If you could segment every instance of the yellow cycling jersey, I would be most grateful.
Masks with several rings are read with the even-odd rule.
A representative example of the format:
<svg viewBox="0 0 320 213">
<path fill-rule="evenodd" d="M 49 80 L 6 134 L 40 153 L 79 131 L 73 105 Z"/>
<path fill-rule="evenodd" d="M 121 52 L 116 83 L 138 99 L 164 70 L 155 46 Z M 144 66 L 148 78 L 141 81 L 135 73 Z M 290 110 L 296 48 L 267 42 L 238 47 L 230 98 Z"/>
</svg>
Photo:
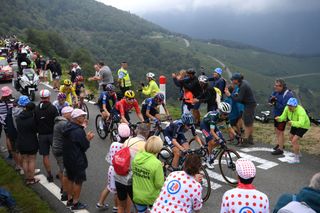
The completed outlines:
<svg viewBox="0 0 320 213">
<path fill-rule="evenodd" d="M 77 98 L 76 92 L 75 91 L 75 87 L 72 86 L 68 87 L 64 85 L 62 85 L 59 90 L 60 92 L 65 94 L 66 96 L 66 100 L 71 106 L 72 104 L 72 96 L 76 98 Z"/>
</svg>

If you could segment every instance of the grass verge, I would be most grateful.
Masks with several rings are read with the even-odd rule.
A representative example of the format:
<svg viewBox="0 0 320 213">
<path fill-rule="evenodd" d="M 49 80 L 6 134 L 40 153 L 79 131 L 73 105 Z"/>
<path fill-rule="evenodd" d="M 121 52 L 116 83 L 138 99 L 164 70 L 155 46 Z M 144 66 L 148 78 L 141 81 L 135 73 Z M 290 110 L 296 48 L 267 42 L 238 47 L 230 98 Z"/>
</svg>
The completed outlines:
<svg viewBox="0 0 320 213">
<path fill-rule="evenodd" d="M 48 204 L 43 200 L 29 187 L 25 186 L 23 178 L 10 166 L 0 157 L 0 187 L 4 188 L 10 192 L 16 201 L 17 207 L 18 212 L 29 213 L 45 213 L 53 213 Z M 0 213 L 7 211 L 0 207 Z"/>
</svg>

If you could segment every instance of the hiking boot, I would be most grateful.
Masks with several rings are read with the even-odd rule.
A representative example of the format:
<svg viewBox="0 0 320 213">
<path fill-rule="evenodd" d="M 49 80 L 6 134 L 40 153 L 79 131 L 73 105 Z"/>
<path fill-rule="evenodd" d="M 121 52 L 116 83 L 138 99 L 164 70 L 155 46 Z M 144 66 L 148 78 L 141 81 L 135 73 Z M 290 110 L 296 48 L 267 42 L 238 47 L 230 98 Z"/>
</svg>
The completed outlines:
<svg viewBox="0 0 320 213">
<path fill-rule="evenodd" d="M 283 150 L 279 149 L 274 150 L 276 151 L 271 152 L 272 155 L 282 155 L 283 154 Z"/>
<path fill-rule="evenodd" d="M 84 203 L 76 202 L 78 203 L 74 204 L 73 205 L 71 208 L 71 210 L 78 210 L 85 209 L 87 206 L 87 204 L 82 204 Z"/>
<path fill-rule="evenodd" d="M 53 176 L 51 175 L 49 176 L 47 176 L 47 181 L 49 182 L 53 182 Z"/>
</svg>

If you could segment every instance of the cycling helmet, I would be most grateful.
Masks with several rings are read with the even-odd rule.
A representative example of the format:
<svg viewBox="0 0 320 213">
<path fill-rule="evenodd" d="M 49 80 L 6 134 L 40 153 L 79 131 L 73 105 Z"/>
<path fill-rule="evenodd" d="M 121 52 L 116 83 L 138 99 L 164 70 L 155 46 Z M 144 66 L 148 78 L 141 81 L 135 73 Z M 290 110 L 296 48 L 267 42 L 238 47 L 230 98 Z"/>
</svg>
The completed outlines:
<svg viewBox="0 0 320 213">
<path fill-rule="evenodd" d="M 218 67 L 218 68 L 215 69 L 214 72 L 217 73 L 221 76 L 223 71 L 222 69 Z"/>
<path fill-rule="evenodd" d="M 186 73 L 189 74 L 195 74 L 196 72 L 193 68 L 189 68 Z"/>
<path fill-rule="evenodd" d="M 23 95 L 19 97 L 18 101 L 18 105 L 24 107 L 30 102 L 29 98 L 27 96 Z"/>
<path fill-rule="evenodd" d="M 80 82 L 84 81 L 84 80 L 83 76 L 80 75 L 76 77 L 75 80 L 76 82 L 80 81 Z"/>
<path fill-rule="evenodd" d="M 20 65 L 23 66 L 27 66 L 27 64 L 24 60 L 23 63 L 22 61 Z"/>
<path fill-rule="evenodd" d="M 183 123 L 183 124 L 188 125 L 193 125 L 194 123 L 194 119 L 192 114 L 190 113 L 184 113 L 183 115 L 182 113 L 181 120 Z"/>
<path fill-rule="evenodd" d="M 173 156 L 172 152 L 169 151 L 171 150 L 163 149 L 159 152 L 159 157 L 162 159 L 167 160 L 172 158 Z"/>
<path fill-rule="evenodd" d="M 155 76 L 155 74 L 151 72 L 148 72 L 146 75 L 146 77 L 150 78 L 154 78 Z"/>
<path fill-rule="evenodd" d="M 114 92 L 115 90 L 115 86 L 111 84 L 107 84 L 109 85 L 106 85 L 105 90 L 110 92 Z"/>
<path fill-rule="evenodd" d="M 198 81 L 202 83 L 208 83 L 208 77 L 204 75 L 200 75 L 198 78 Z"/>
<path fill-rule="evenodd" d="M 165 98 L 163 93 L 158 93 L 153 97 L 156 99 L 160 102 L 163 102 Z"/>
<path fill-rule="evenodd" d="M 125 97 L 128 98 L 134 98 L 135 96 L 135 95 L 134 91 L 130 90 L 127 90 L 124 94 Z"/>
<path fill-rule="evenodd" d="M 65 99 L 66 99 L 66 94 L 62 93 L 58 93 L 57 98 L 58 100 Z"/>
<path fill-rule="evenodd" d="M 218 108 L 220 111 L 220 112 L 224 113 L 228 113 L 228 115 L 231 111 L 231 105 L 230 104 L 225 102 L 221 102 L 218 106 Z"/>
<path fill-rule="evenodd" d="M 118 129 L 118 133 L 121 138 L 126 138 L 130 136 L 131 132 L 130 128 L 129 128 L 128 124 L 124 123 L 120 123 L 122 124 L 119 124 Z"/>
<path fill-rule="evenodd" d="M 63 83 L 65 86 L 70 86 L 72 84 L 71 80 L 67 79 L 65 79 Z"/>
<path fill-rule="evenodd" d="M 41 90 L 39 94 L 40 94 L 40 98 L 45 98 L 50 97 L 51 94 L 49 90 L 45 89 Z"/>
<path fill-rule="evenodd" d="M 288 106 L 293 106 L 294 107 L 298 106 L 298 100 L 295 98 L 290 98 L 287 103 Z"/>
</svg>

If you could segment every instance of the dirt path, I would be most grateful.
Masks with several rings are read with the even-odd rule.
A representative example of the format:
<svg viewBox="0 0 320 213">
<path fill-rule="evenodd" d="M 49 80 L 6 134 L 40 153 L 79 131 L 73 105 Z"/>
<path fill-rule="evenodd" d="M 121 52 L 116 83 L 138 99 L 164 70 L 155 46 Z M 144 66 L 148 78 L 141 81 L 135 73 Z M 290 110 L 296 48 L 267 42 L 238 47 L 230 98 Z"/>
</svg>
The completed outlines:
<svg viewBox="0 0 320 213">
<path fill-rule="evenodd" d="M 208 55 L 206 55 L 210 58 L 211 58 L 217 62 L 223 67 L 221 68 L 225 68 L 226 73 L 227 72 L 229 80 L 232 76 L 232 72 L 230 70 L 223 62 L 216 58 L 212 56 Z"/>
</svg>

